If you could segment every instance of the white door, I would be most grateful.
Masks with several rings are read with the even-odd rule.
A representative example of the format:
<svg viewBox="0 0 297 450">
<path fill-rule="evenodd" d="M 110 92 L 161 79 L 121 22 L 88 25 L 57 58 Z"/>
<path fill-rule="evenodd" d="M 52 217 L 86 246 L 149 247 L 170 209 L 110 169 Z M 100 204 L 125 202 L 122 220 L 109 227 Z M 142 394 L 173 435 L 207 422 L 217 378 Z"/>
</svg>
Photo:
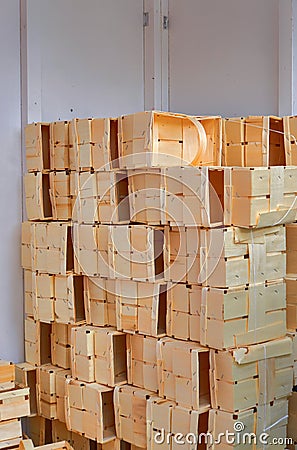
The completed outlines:
<svg viewBox="0 0 297 450">
<path fill-rule="evenodd" d="M 139 0 L 27 0 L 28 9 L 27 18 L 28 40 L 27 44 L 28 118 L 29 122 L 40 120 L 49 121 L 69 119 L 74 117 L 105 116 L 116 116 L 144 109 L 143 67 L 143 2 Z"/>
<path fill-rule="evenodd" d="M 169 110 L 197 114 L 220 114 L 228 116 L 255 114 L 278 114 L 278 38 L 278 0 L 169 0 Z"/>
</svg>

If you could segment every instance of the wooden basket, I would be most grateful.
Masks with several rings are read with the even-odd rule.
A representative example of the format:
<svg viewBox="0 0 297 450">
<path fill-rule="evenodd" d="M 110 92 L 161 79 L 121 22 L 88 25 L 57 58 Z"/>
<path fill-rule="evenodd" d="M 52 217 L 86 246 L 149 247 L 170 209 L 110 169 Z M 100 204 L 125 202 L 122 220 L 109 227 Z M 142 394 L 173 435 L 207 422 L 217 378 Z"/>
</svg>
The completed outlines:
<svg viewBox="0 0 297 450">
<path fill-rule="evenodd" d="M 116 285 L 116 307 L 117 329 L 129 333 L 133 333 L 137 332 L 141 334 L 157 337 L 164 336 L 166 333 L 167 295 L 167 288 L 166 283 L 148 283 L 129 280 L 117 280 Z"/>
<path fill-rule="evenodd" d="M 0 391 L 0 422 L 27 416 L 31 415 L 30 414 L 29 391 L 29 388 L 23 388 L 16 386 L 15 388 L 5 391 Z"/>
<path fill-rule="evenodd" d="M 201 412 L 208 411 L 210 406 L 209 361 L 209 350 L 195 343 L 181 341 L 169 338 L 161 338 L 157 345 L 157 349 L 159 372 L 159 395 L 169 400 L 173 400 L 179 405 L 185 408 L 194 409 Z"/>
<path fill-rule="evenodd" d="M 33 440 L 28 439 L 26 440 L 22 440 L 18 448 L 20 450 L 69 450 L 73 450 L 73 448 L 67 441 L 63 441 L 44 445 L 36 447 L 34 445 L 32 441 Z"/>
<path fill-rule="evenodd" d="M 109 326 L 116 327 L 116 307 L 115 280 L 113 280 L 95 277 L 84 277 L 84 288 L 86 319 L 88 324 L 96 326 Z"/>
<path fill-rule="evenodd" d="M 221 161 L 221 119 L 218 117 L 197 117 L 171 113 L 151 111 L 119 117 L 119 162 L 121 168 L 154 167 L 189 165 L 220 165 Z"/>
<path fill-rule="evenodd" d="M 105 386 L 94 383 L 83 383 L 70 378 L 66 380 L 66 401 L 67 405 L 66 416 L 66 424 L 68 429 L 103 444 L 113 441 L 116 438 L 115 427 L 113 397 L 113 389 Z"/>
<path fill-rule="evenodd" d="M 36 392 L 37 386 L 36 367 L 26 362 L 16 364 L 15 368 L 16 378 L 16 383 L 21 387 L 28 387 L 30 390 L 30 398 L 29 396 L 30 404 L 30 417 L 36 416 L 37 412 L 37 390 Z"/>
<path fill-rule="evenodd" d="M 5 390 L 11 389 L 15 387 L 15 365 L 11 362 L 0 359 L 0 391 Z"/>
<path fill-rule="evenodd" d="M 115 420 L 117 437 L 133 445 L 143 448 L 147 448 L 147 404 L 150 397 L 155 396 L 152 392 L 128 385 L 124 385 L 122 386 L 116 386 L 114 392 Z"/>
<path fill-rule="evenodd" d="M 126 343 L 126 335 L 110 327 L 102 328 L 87 325 L 79 327 L 73 327 L 72 332 L 72 376 L 77 379 L 88 382 L 95 382 L 113 387 L 119 384 L 127 383 Z"/>
<path fill-rule="evenodd" d="M 153 337 L 137 334 L 127 334 L 127 351 L 128 373 L 128 383 L 143 389 L 146 389 L 153 392 L 158 392 L 158 381 L 157 358 L 157 345 L 158 339 Z"/>
<path fill-rule="evenodd" d="M 117 119 L 107 118 L 104 119 L 90 118 L 88 119 L 73 119 L 70 124 L 70 140 L 71 144 L 70 153 L 70 166 L 71 170 L 81 171 L 90 170 L 111 170 L 118 167 L 118 142 L 117 138 L 118 128 L 118 123 Z"/>
<path fill-rule="evenodd" d="M 50 166 L 53 171 L 59 170 L 63 171 L 70 168 L 69 154 L 70 150 L 69 129 L 69 121 L 57 121 L 50 124 Z"/>
<path fill-rule="evenodd" d="M 273 116 L 250 116 L 246 117 L 230 118 L 223 119 L 223 147 L 222 166 L 228 166 L 257 167 L 281 166 L 286 164 L 284 140 L 284 134 L 285 120 L 281 118 Z"/>
<path fill-rule="evenodd" d="M 17 448 L 22 438 L 22 424 L 20 419 L 11 419 L 13 420 L 0 421 L 0 449 L 8 449 Z"/>
<path fill-rule="evenodd" d="M 50 123 L 39 123 L 33 123 L 25 127 L 25 137 L 26 155 L 27 171 L 50 171 Z"/>
<path fill-rule="evenodd" d="M 250 345 L 284 337 L 286 333 L 285 285 L 283 281 L 266 284 L 260 284 L 248 287 L 240 287 L 224 289 L 213 288 L 211 287 L 202 289 L 202 298 L 200 332 L 200 343 L 209 347 L 219 349 L 234 348 L 238 346 Z"/>
<path fill-rule="evenodd" d="M 157 450 L 162 443 L 162 437 L 164 440 L 163 445 L 173 448 L 177 445 L 182 445 L 190 448 L 190 440 L 194 448 L 206 448 L 203 440 L 207 438 L 208 428 L 208 411 L 203 412 L 192 410 L 187 408 L 181 407 L 174 402 L 155 397 L 148 400 L 147 409 L 148 444 L 147 448 L 151 450 Z"/>
<path fill-rule="evenodd" d="M 230 351 L 220 351 L 210 350 L 211 371 L 212 397 L 212 408 L 219 409 L 235 413 L 235 412 L 245 410 L 259 405 L 268 404 L 278 399 L 289 395 L 293 387 L 293 372 L 292 341 L 290 337 L 285 338 L 251 346 L 237 349 Z"/>
</svg>

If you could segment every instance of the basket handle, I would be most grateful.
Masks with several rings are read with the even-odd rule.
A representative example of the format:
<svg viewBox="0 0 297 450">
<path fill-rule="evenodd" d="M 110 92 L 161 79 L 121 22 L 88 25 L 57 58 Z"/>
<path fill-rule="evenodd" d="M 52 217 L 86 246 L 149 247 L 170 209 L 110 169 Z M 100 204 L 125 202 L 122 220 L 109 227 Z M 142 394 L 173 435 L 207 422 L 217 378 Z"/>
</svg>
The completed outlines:
<svg viewBox="0 0 297 450">
<path fill-rule="evenodd" d="M 194 116 L 188 116 L 188 118 L 195 126 L 197 131 L 199 144 L 198 150 L 195 157 L 194 158 L 191 162 L 192 165 L 196 165 L 203 156 L 204 155 L 206 155 L 207 147 L 207 138 L 206 134 L 205 129 L 199 120 Z"/>
</svg>

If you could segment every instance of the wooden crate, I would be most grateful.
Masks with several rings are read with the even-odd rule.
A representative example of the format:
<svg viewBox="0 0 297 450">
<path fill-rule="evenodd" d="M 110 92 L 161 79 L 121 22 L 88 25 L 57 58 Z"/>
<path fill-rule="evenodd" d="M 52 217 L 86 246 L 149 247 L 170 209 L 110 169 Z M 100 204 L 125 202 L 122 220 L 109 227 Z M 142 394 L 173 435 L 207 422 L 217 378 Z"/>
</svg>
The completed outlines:
<svg viewBox="0 0 297 450">
<path fill-rule="evenodd" d="M 71 369 L 71 332 L 72 326 L 64 324 L 56 323 L 52 323 L 51 342 L 51 356 L 52 364 L 65 369 Z"/>
<path fill-rule="evenodd" d="M 74 214 L 75 219 L 80 223 L 128 223 L 130 218 L 128 191 L 128 181 L 126 171 L 100 171 L 98 172 L 82 172 L 76 174 Z"/>
<path fill-rule="evenodd" d="M 57 419 L 61 422 L 66 423 L 66 383 L 67 378 L 71 375 L 71 371 L 69 370 L 62 370 L 60 371 L 56 371 L 55 376 L 55 387 L 56 403 Z"/>
<path fill-rule="evenodd" d="M 76 222 L 83 223 L 93 224 L 94 223 L 99 222 L 98 215 L 98 203 L 99 199 L 97 197 L 97 172 L 88 171 L 86 172 L 78 172 L 74 173 L 74 200 L 73 217 Z"/>
<path fill-rule="evenodd" d="M 117 437 L 133 445 L 143 448 L 147 448 L 147 404 L 149 399 L 155 396 L 152 392 L 128 385 L 124 385 L 122 386 L 116 386 L 114 392 L 115 423 L 116 427 L 116 433 Z"/>
<path fill-rule="evenodd" d="M 297 159 L 297 153 L 296 151 L 297 147 L 297 143 L 296 139 L 297 135 L 297 116 L 286 116 L 283 118 L 284 128 L 284 141 L 286 160 L 286 165 L 290 166 L 292 165 L 296 165 Z"/>
<path fill-rule="evenodd" d="M 9 390 L 4 391 L 0 391 L 0 422 L 18 418 L 30 415 L 29 388 L 24 388 L 17 386 Z"/>
<path fill-rule="evenodd" d="M 297 277 L 297 243 L 296 245 L 297 239 L 296 241 L 297 235 L 297 223 L 294 223 L 286 225 L 286 268 L 287 276 L 291 278 Z"/>
<path fill-rule="evenodd" d="M 60 410 L 59 419 L 64 418 L 65 420 L 64 410 L 63 412 L 65 393 L 62 396 L 61 391 L 60 383 L 57 382 L 58 375 L 60 375 L 63 383 L 67 375 L 70 375 L 70 371 L 67 371 L 57 367 L 50 364 L 46 364 L 37 368 L 37 399 L 38 415 L 51 420 L 58 418 L 58 402 L 57 395 L 59 398 L 60 403 L 59 406 Z M 59 395 L 58 392 L 58 384 L 60 388 Z"/>
<path fill-rule="evenodd" d="M 119 439 L 115 438 L 115 439 L 109 442 L 102 444 L 98 443 L 95 441 L 87 438 L 75 432 L 68 430 L 65 423 L 61 422 L 58 420 L 52 420 L 52 438 L 53 442 L 66 441 L 75 449 L 84 450 L 124 450 Z"/>
<path fill-rule="evenodd" d="M 170 283 L 167 290 L 168 304 L 167 316 L 166 333 L 167 335 L 177 339 L 186 340 L 190 340 L 196 342 L 200 342 L 200 325 L 201 319 L 200 315 L 201 309 L 201 298 L 202 290 L 200 286 L 181 283 Z"/>
<path fill-rule="evenodd" d="M 53 431 L 52 434 L 52 438 L 53 442 L 63 441 L 64 440 L 68 442 L 74 449 L 81 450 L 116 450 L 117 448 L 115 442 L 117 441 L 115 440 L 105 444 L 100 444 L 95 441 L 89 439 L 79 434 L 68 430 L 65 423 L 63 423 L 58 420 L 54 420 L 52 426 Z"/>
<path fill-rule="evenodd" d="M 117 329 L 129 333 L 133 333 L 137 332 L 141 334 L 158 337 L 166 334 L 167 295 L 167 285 L 160 283 L 148 283 L 126 280 L 117 280 L 116 285 L 116 309 Z"/>
<path fill-rule="evenodd" d="M 149 336 L 134 334 L 127 334 L 127 357 L 128 379 L 128 383 L 143 389 L 158 393 L 158 380 L 157 357 L 157 339 Z"/>
<path fill-rule="evenodd" d="M 87 326 L 75 327 L 72 330 L 72 376 L 80 380 L 88 382 L 96 382 L 101 384 L 105 384 L 112 387 L 118 384 L 122 384 L 127 382 L 126 345 L 126 335 L 110 327 L 103 328 Z"/>
<path fill-rule="evenodd" d="M 292 439 L 294 441 L 292 442 L 297 442 L 297 431 L 296 427 L 297 415 L 297 392 L 293 392 L 290 398 L 289 399 L 289 412 L 288 433 L 288 437 Z"/>
<path fill-rule="evenodd" d="M 105 278 L 118 279 L 133 279 L 137 281 L 153 281 L 162 280 L 164 268 L 163 253 L 164 233 L 163 227 L 152 227 L 144 225 L 106 225 L 102 224 L 96 225 L 78 224 L 74 224 L 75 271 L 91 277 L 98 276 Z"/>
<path fill-rule="evenodd" d="M 111 225 L 109 237 L 110 257 L 110 278 L 123 279 L 132 279 L 138 281 L 155 281 L 162 280 L 164 275 L 164 260 L 163 256 L 164 236 L 164 229 L 161 227 L 152 227 L 144 225 Z"/>
<path fill-rule="evenodd" d="M 200 286 L 181 284 L 168 285 L 167 335 L 184 340 L 190 340 L 214 348 L 220 349 L 242 345 L 250 345 L 267 340 L 283 337 L 286 332 L 286 313 L 285 306 L 286 290 L 283 282 L 278 282 L 267 285 L 263 284 L 248 287 L 242 286 L 222 289 L 213 287 L 205 288 Z"/>
<path fill-rule="evenodd" d="M 15 365 L 11 362 L 10 362 L 0 359 L 0 391 L 5 390 L 11 389 L 15 387 Z"/>
<path fill-rule="evenodd" d="M 296 217 L 296 187 L 292 185 L 294 179 L 296 183 L 296 168 L 274 167 L 268 169 L 260 168 L 232 168 L 232 194 L 230 210 L 231 210 L 231 224 L 244 227 L 251 226 L 259 228 L 276 224 L 287 223 L 293 222 Z"/>
<path fill-rule="evenodd" d="M 215 188 L 220 186 L 219 185 L 212 188 L 212 173 L 219 174 L 219 176 L 225 174 L 220 170 L 212 170 L 211 168 L 185 167 L 171 167 L 163 169 L 164 178 L 163 183 L 165 190 L 165 221 L 170 223 L 171 226 L 186 226 L 190 227 L 205 226 L 210 226 L 217 222 L 222 223 L 223 219 L 222 214 L 223 207 L 220 196 L 216 194 Z M 215 210 L 216 216 L 212 215 Z"/>
<path fill-rule="evenodd" d="M 9 449 L 16 448 L 20 442 L 22 438 L 22 427 L 20 419 L 11 419 L 13 420 L 0 421 L 0 449 Z"/>
<path fill-rule="evenodd" d="M 203 117 L 203 118 L 170 113 L 152 111 L 133 114 L 119 118 L 119 163 L 121 168 L 126 168 L 172 166 L 176 166 L 185 164 L 198 165 L 220 165 L 221 159 L 221 118 L 217 117 Z"/>
<path fill-rule="evenodd" d="M 67 274 L 69 275 L 52 275 L 44 273 L 33 273 L 33 313 L 34 319 L 49 323 L 54 322 L 66 324 L 77 324 L 85 322 L 84 294 L 83 281 L 83 277 L 80 275 Z"/>
<path fill-rule="evenodd" d="M 211 401 L 213 409 L 221 409 L 225 411 L 233 412 L 242 411 L 259 405 L 268 404 L 280 398 L 290 395 L 293 385 L 293 371 L 292 340 L 288 337 L 285 338 L 251 346 L 228 351 L 220 351 L 210 350 L 210 370 L 212 388 L 211 393 Z"/>
<path fill-rule="evenodd" d="M 235 430 L 238 425 L 234 425 L 239 421 L 243 428 L 239 435 L 238 439 L 242 448 L 250 448 L 254 449 L 263 448 L 264 444 L 260 444 L 260 437 L 261 433 L 265 433 L 269 436 L 262 436 L 267 438 L 267 447 L 270 447 L 270 444 L 274 438 L 281 438 L 285 440 L 286 436 L 286 429 L 288 421 L 288 398 L 282 398 L 270 404 L 247 410 L 236 414 L 220 410 L 211 409 L 209 413 L 209 431 L 212 436 L 212 443 L 209 447 L 211 450 L 216 449 L 222 449 L 226 450 L 234 448 L 240 448 L 237 443 L 231 444 L 226 442 L 226 430 L 237 435 Z M 257 436 L 258 446 L 249 443 L 248 438 L 249 432 Z M 283 444 L 275 448 L 284 448 Z"/>
<path fill-rule="evenodd" d="M 98 276 L 106 278 L 110 277 L 110 270 L 108 249 L 109 233 L 109 225 L 94 225 L 94 226 L 83 224 L 77 224 L 76 222 L 73 226 L 74 248 L 74 252 L 75 260 L 74 258 L 75 273 L 86 275 L 92 277 Z"/>
<path fill-rule="evenodd" d="M 127 382 L 127 372 L 126 349 L 126 338 L 125 334 L 118 331 L 113 331 L 108 328 L 97 328 L 95 332 L 95 381 L 112 387 Z"/>
<path fill-rule="evenodd" d="M 200 263 L 201 267 L 198 279 L 198 282 L 204 285 L 220 287 L 228 287 L 269 282 L 284 279 L 286 271 L 285 236 L 285 229 L 283 225 L 272 227 L 259 230 L 257 233 L 238 229 L 233 227 L 214 229 L 205 229 L 200 231 L 201 258 Z"/>
<path fill-rule="evenodd" d="M 210 368 L 209 357 L 209 350 L 194 343 L 186 342 L 168 338 L 163 338 L 158 341 L 157 348 L 157 352 L 159 371 L 159 395 L 169 400 L 173 400 L 180 406 L 191 409 L 195 409 L 201 412 L 209 410 L 210 404 L 210 395 L 209 372 Z"/>
<path fill-rule="evenodd" d="M 74 196 L 75 192 L 73 187 L 74 181 L 71 179 L 76 177 L 72 172 L 64 171 L 60 171 L 58 172 L 52 172 L 49 174 L 50 188 L 50 196 L 52 208 L 52 213 L 53 219 L 59 221 L 68 220 L 73 218 L 73 207 L 75 200 Z"/>
<path fill-rule="evenodd" d="M 36 372 L 36 367 L 28 363 L 24 362 L 25 363 L 19 363 L 15 365 L 15 373 L 16 381 L 17 385 L 23 388 L 28 387 L 30 391 L 29 399 L 30 401 L 30 417 L 37 415 L 37 394 L 36 387 L 37 383 Z"/>
<path fill-rule="evenodd" d="M 26 316 L 30 316 L 33 317 L 34 315 L 33 300 L 33 282 L 34 284 L 33 275 L 35 273 L 30 270 L 25 270 L 23 271 L 24 275 L 24 312 Z"/>
<path fill-rule="evenodd" d="M 58 323 L 76 324 L 85 322 L 85 318 L 83 278 L 82 276 L 72 275 L 65 276 L 55 276 L 55 321 Z"/>
<path fill-rule="evenodd" d="M 32 281 L 33 279 L 32 288 L 33 312 L 33 316 L 36 321 L 41 321 L 47 323 L 52 323 L 55 319 L 55 276 L 44 273 L 32 272 Z"/>
<path fill-rule="evenodd" d="M 201 283 L 214 286 L 223 287 L 241 285 L 249 283 L 259 283 L 283 278 L 285 274 L 285 234 L 283 226 L 266 227 L 254 230 L 237 228 L 200 229 L 196 227 L 161 227 L 142 225 L 74 225 L 75 239 L 76 272 L 85 274 L 89 276 L 98 276 L 114 279 L 130 279 L 138 281 L 159 281 L 163 280 L 196 284 Z M 253 266 L 261 263 L 261 270 L 248 270 L 249 265 Z M 225 246 L 231 246 L 227 253 Z"/>
<path fill-rule="evenodd" d="M 216 178 L 223 177 L 227 169 L 222 169 L 206 167 L 194 167 L 186 166 L 184 167 L 150 168 L 128 170 L 128 175 L 130 210 L 131 220 L 151 224 L 169 224 L 172 226 L 214 226 L 223 223 L 223 212 L 224 206 L 221 197 L 226 189 L 223 179 L 218 182 Z"/>
<path fill-rule="evenodd" d="M 27 362 L 35 366 L 39 366 L 42 364 L 51 363 L 51 342 L 50 338 L 51 332 L 51 325 L 46 323 L 42 323 L 37 321 L 30 317 L 26 317 L 25 322 L 25 358 Z"/>
<path fill-rule="evenodd" d="M 70 150 L 69 129 L 69 121 L 57 121 L 50 124 L 50 164 L 51 170 L 64 170 L 70 168 L 69 154 Z"/>
<path fill-rule="evenodd" d="M 26 417 L 22 419 L 23 429 L 26 430 L 26 434 L 24 434 L 24 437 L 31 439 L 36 446 L 41 445 L 52 442 L 52 421 L 37 415 Z"/>
<path fill-rule="evenodd" d="M 222 136 L 223 140 L 222 151 L 222 164 L 226 166 L 245 166 L 245 119 L 242 117 L 236 117 L 234 118 L 226 118 L 222 120 Z"/>
<path fill-rule="evenodd" d="M 84 277 L 84 294 L 85 302 L 86 320 L 88 324 L 96 326 L 111 326 L 116 327 L 116 285 L 115 280 L 111 280 L 97 277 Z"/>
<path fill-rule="evenodd" d="M 196 227 L 171 227 L 165 226 L 164 262 L 165 268 L 164 277 L 166 281 L 175 282 L 198 283 L 200 268 L 200 229 Z"/>
<path fill-rule="evenodd" d="M 272 226 L 276 224 L 289 223 L 294 221 L 296 216 L 296 183 L 297 171 L 293 168 L 289 168 L 277 166 L 268 168 L 254 167 L 250 168 L 242 167 L 237 167 L 220 169 L 204 168 L 205 178 L 211 187 L 210 191 L 205 198 L 205 205 L 206 213 L 204 222 L 204 226 L 221 225 L 219 224 L 258 228 Z"/>
<path fill-rule="evenodd" d="M 296 244 L 297 230 L 297 223 L 286 225 L 286 269 L 287 275 L 286 279 L 287 293 L 287 326 L 289 330 L 293 331 L 297 331 L 297 298 L 296 294 L 297 278 L 297 248 Z"/>
<path fill-rule="evenodd" d="M 53 218 L 53 213 L 50 192 L 50 173 L 34 172 L 36 173 L 28 173 L 24 175 L 25 196 L 26 208 L 27 216 L 28 220 L 49 220 Z"/>
<path fill-rule="evenodd" d="M 294 376 L 293 385 L 296 386 L 297 386 L 297 333 L 288 332 L 287 334 L 292 340 L 292 353 L 294 365 Z"/>
<path fill-rule="evenodd" d="M 287 329 L 290 331 L 297 331 L 297 297 L 296 292 L 297 282 L 297 278 L 291 278 L 287 277 L 285 281 L 286 283 L 286 288 L 287 296 L 286 294 L 287 320 Z"/>
<path fill-rule="evenodd" d="M 200 333 L 200 343 L 216 349 L 223 349 L 232 348 L 245 345 L 250 345 L 278 338 L 284 337 L 286 333 L 286 292 L 284 282 L 280 281 L 275 283 L 254 285 L 255 286 L 221 289 L 209 287 L 202 289 L 202 293 Z"/>
<path fill-rule="evenodd" d="M 296 193 L 297 171 L 296 167 L 275 167 L 255 167 L 251 168 L 243 167 L 171 167 L 160 169 L 129 170 L 129 182 L 131 215 L 136 217 L 138 221 L 164 224 L 168 223 L 172 226 L 192 226 L 215 227 L 223 225 L 231 225 L 258 228 L 293 222 L 296 217 Z M 143 211 L 149 209 L 150 213 Z"/>
<path fill-rule="evenodd" d="M 165 400 L 157 397 L 149 399 L 147 405 L 147 449 L 152 450 L 157 450 L 161 444 L 163 448 L 173 449 L 180 445 L 186 449 L 207 449 L 203 439 L 208 434 L 208 412 L 201 412 L 185 408 L 178 405 L 174 402 Z M 199 436 L 201 436 L 201 442 L 199 442 Z M 190 436 L 189 440 L 185 437 Z M 180 443 L 177 442 L 180 438 Z"/>
<path fill-rule="evenodd" d="M 131 169 L 127 171 L 127 176 L 129 192 L 130 220 L 134 222 L 144 223 L 154 225 L 158 225 L 167 223 L 167 220 L 165 206 L 165 186 L 164 184 L 165 178 L 163 169 L 159 168 L 147 168 L 143 169 Z"/>
<path fill-rule="evenodd" d="M 94 383 L 85 383 L 72 379 L 66 379 L 66 401 L 67 405 L 66 416 L 66 424 L 68 429 L 103 444 L 114 440 L 116 436 L 115 431 L 115 425 L 113 399 L 113 389 L 105 386 Z"/>
<path fill-rule="evenodd" d="M 36 447 L 35 447 L 31 439 L 21 440 L 19 447 L 17 448 L 20 450 L 70 450 L 74 450 L 72 446 L 66 441 L 62 441 L 57 443 L 52 443 Z"/>
<path fill-rule="evenodd" d="M 71 170 L 81 171 L 90 169 L 97 170 L 111 170 L 118 167 L 118 120 L 111 118 L 99 119 L 101 118 L 87 118 L 85 119 L 73 119 L 70 124 L 70 140 L 71 144 L 70 153 L 70 166 Z"/>
<path fill-rule="evenodd" d="M 66 441 L 75 449 L 78 448 L 82 450 L 92 450 L 90 447 L 90 440 L 78 434 L 68 430 L 65 423 L 61 422 L 58 420 L 53 420 L 52 425 L 52 438 L 53 442 Z"/>
<path fill-rule="evenodd" d="M 41 123 L 39 122 L 30 124 L 25 127 L 25 136 L 26 158 L 27 171 L 48 171 L 50 168 L 50 123 Z"/>
<path fill-rule="evenodd" d="M 281 118 L 273 116 L 250 116 L 246 117 L 230 118 L 223 119 L 223 141 L 222 164 L 228 166 L 280 166 L 286 164 L 284 137 L 285 120 Z"/>
<path fill-rule="evenodd" d="M 65 275 L 74 270 L 74 260 L 72 240 L 72 229 L 71 224 L 60 222 L 50 222 L 46 223 L 34 222 L 24 222 L 22 225 L 22 262 L 23 268 L 34 271 L 45 273 Z"/>
</svg>

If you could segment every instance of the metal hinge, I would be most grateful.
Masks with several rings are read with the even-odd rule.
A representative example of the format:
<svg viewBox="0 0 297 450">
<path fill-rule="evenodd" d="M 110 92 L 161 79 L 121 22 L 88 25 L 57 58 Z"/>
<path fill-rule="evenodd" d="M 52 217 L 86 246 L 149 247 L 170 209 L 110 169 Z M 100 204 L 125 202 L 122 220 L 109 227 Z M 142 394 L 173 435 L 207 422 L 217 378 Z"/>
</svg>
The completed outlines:
<svg viewBox="0 0 297 450">
<path fill-rule="evenodd" d="M 169 25 L 169 20 L 168 16 L 163 16 L 163 29 L 166 30 L 168 29 Z"/>
<path fill-rule="evenodd" d="M 149 26 L 149 12 L 144 12 L 143 15 L 143 27 L 145 27 Z"/>
</svg>

